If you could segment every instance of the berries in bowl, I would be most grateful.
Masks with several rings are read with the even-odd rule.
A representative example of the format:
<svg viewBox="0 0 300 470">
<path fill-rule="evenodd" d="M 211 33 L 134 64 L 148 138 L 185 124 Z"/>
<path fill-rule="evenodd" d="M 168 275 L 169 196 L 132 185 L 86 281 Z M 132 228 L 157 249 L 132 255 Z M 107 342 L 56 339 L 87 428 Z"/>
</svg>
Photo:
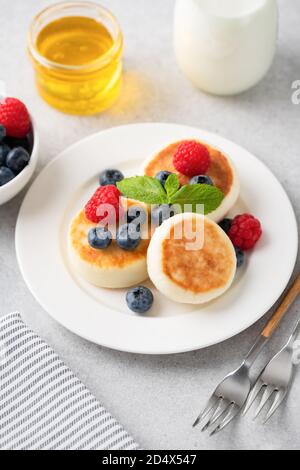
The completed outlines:
<svg viewBox="0 0 300 470">
<path fill-rule="evenodd" d="M 38 139 L 34 124 L 26 106 L 19 99 L 7 97 L 0 100 L 0 206 L 11 199 L 24 188 L 32 176 L 36 166 L 38 155 Z"/>
</svg>

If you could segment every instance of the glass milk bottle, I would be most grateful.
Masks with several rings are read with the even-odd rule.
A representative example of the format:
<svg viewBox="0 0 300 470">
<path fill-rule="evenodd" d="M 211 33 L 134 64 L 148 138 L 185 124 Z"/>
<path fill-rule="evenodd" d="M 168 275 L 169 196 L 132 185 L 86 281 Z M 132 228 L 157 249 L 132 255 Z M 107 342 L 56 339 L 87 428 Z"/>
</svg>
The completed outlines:
<svg viewBox="0 0 300 470">
<path fill-rule="evenodd" d="M 272 64 L 276 47 L 278 12 L 276 0 L 178 0 L 175 7 L 174 28 L 174 36 L 175 52 L 179 66 L 188 78 L 197 86 L 205 92 L 221 95 L 230 95 L 242 92 L 258 83 L 264 76 Z"/>
</svg>

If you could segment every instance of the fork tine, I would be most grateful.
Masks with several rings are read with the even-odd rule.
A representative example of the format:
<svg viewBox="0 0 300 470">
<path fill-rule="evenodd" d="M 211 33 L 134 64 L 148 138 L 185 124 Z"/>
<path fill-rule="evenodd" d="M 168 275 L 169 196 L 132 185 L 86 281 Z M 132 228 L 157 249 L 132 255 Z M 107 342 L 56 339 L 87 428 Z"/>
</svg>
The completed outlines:
<svg viewBox="0 0 300 470">
<path fill-rule="evenodd" d="M 275 390 L 274 386 L 270 385 L 268 385 L 265 389 L 265 390 L 262 396 L 260 403 L 257 408 L 254 415 L 254 419 L 256 419 L 274 392 Z"/>
<path fill-rule="evenodd" d="M 225 416 L 224 416 L 222 421 L 210 432 L 210 436 L 212 436 L 216 434 L 226 427 L 237 415 L 239 413 L 240 409 L 236 404 L 232 403 L 231 403 L 228 408 L 229 408 Z"/>
<path fill-rule="evenodd" d="M 259 393 L 261 389 L 264 385 L 262 381 L 259 378 L 256 383 L 250 392 L 249 396 L 248 396 L 245 407 L 242 413 L 242 414 L 244 417 L 249 410 Z"/>
<path fill-rule="evenodd" d="M 198 416 L 193 424 L 193 427 L 195 427 L 210 413 L 213 408 L 215 411 L 218 400 L 217 396 L 213 395 L 212 395 L 208 401 L 205 407 L 201 413 Z"/>
<path fill-rule="evenodd" d="M 219 412 L 222 407 L 222 402 L 223 400 L 220 396 L 217 400 L 215 407 L 211 410 L 211 412 L 206 415 L 207 417 L 206 424 L 204 424 L 201 430 L 201 432 L 203 432 L 209 427 L 211 423 L 211 419 L 215 416 L 216 413 L 220 413 Z"/>
<path fill-rule="evenodd" d="M 276 391 L 275 397 L 271 406 L 267 414 L 263 423 L 265 424 L 272 416 L 280 405 L 284 399 L 287 393 L 287 390 L 279 390 L 281 391 Z"/>
<path fill-rule="evenodd" d="M 218 406 L 217 410 L 215 411 L 213 415 L 210 419 L 205 428 L 206 429 L 210 426 L 217 422 L 223 415 L 227 412 L 231 405 L 231 403 L 224 399 L 221 399 Z"/>
</svg>

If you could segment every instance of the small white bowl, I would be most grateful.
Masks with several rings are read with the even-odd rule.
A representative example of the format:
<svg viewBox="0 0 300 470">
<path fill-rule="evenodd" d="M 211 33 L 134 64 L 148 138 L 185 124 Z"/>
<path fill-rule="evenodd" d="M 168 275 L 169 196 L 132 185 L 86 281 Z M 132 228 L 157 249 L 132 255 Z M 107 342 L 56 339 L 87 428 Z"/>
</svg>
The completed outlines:
<svg viewBox="0 0 300 470">
<path fill-rule="evenodd" d="M 33 174 L 37 164 L 39 152 L 39 140 L 35 125 L 33 120 L 31 116 L 32 127 L 33 131 L 33 148 L 31 153 L 31 157 L 28 165 L 13 179 L 4 185 L 0 187 L 0 205 L 2 205 L 11 199 L 15 196 L 24 188 L 31 178 Z"/>
</svg>

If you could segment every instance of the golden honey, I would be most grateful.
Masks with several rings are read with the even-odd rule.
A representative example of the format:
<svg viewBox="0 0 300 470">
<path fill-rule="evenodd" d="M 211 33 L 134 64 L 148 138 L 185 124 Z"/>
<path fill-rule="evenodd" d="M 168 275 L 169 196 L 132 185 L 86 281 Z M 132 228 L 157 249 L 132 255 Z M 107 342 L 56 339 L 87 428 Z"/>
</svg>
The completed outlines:
<svg viewBox="0 0 300 470">
<path fill-rule="evenodd" d="M 29 52 L 34 65 L 37 87 L 40 94 L 50 105 L 66 113 L 85 115 L 97 113 L 106 109 L 113 104 L 119 94 L 121 82 L 122 68 L 121 58 L 123 43 L 121 31 L 114 17 L 106 10 L 98 5 L 88 2 L 57 4 L 41 12 L 35 19 L 32 25 L 29 36 Z"/>
</svg>

